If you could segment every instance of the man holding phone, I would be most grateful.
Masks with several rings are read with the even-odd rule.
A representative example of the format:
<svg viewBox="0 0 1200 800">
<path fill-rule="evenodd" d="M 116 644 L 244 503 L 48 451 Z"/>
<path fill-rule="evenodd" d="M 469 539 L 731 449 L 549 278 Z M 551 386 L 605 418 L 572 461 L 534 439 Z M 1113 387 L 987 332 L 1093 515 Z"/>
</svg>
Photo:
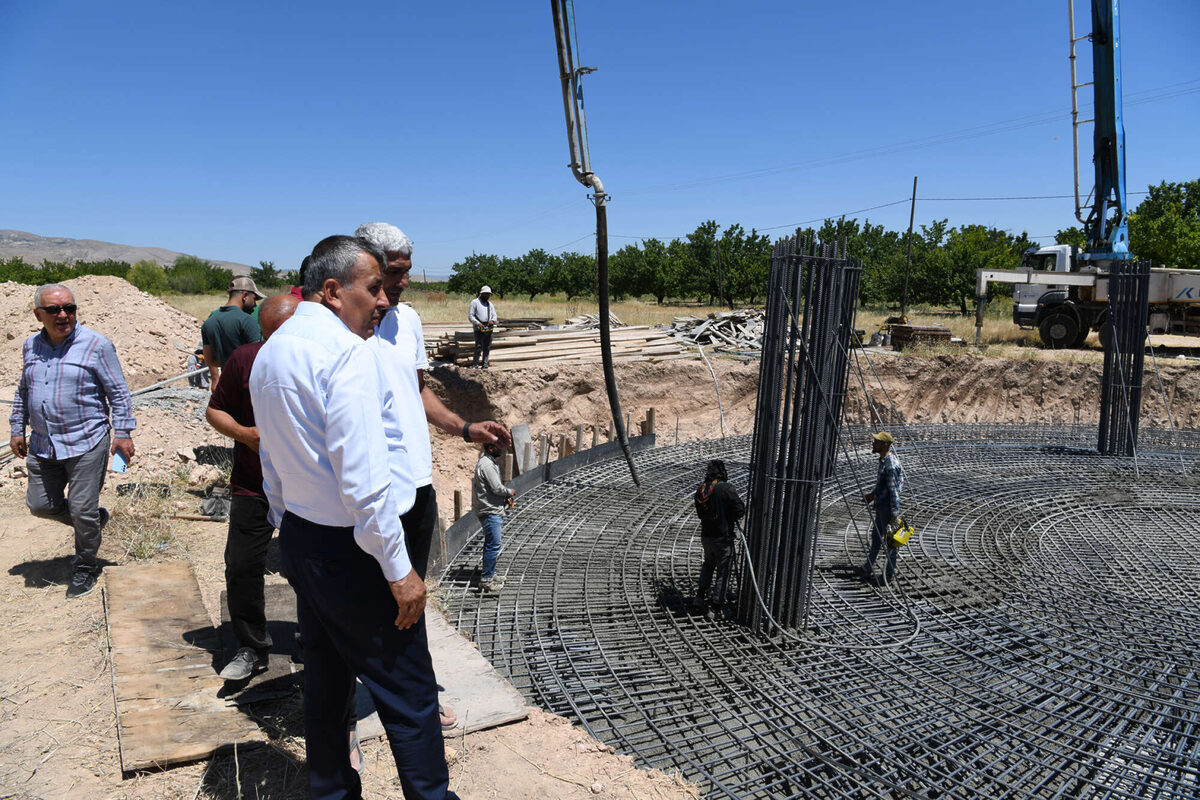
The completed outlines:
<svg viewBox="0 0 1200 800">
<path fill-rule="evenodd" d="M 26 458 L 29 476 L 26 503 L 34 515 L 59 521 L 75 528 L 75 553 L 72 579 L 66 591 L 66 598 L 82 597 L 94 589 L 99 570 L 97 557 L 102 530 L 108 520 L 108 511 L 98 505 L 109 454 L 119 454 L 116 465 L 133 460 L 135 449 L 130 434 L 137 424 L 132 414 L 132 401 L 114 346 L 105 336 L 77 323 L 77 307 L 70 289 L 56 283 L 39 286 L 34 292 L 34 315 L 44 328 L 24 341 L 23 367 L 10 418 L 10 447 L 15 457 Z M 25 435 L 27 426 L 32 432 L 27 442 Z"/>
</svg>

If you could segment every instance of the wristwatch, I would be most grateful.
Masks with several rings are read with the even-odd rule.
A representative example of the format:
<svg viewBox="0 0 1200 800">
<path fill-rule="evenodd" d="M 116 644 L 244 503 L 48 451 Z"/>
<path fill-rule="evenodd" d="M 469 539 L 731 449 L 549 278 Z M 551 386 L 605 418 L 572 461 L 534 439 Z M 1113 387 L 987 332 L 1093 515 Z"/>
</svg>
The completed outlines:
<svg viewBox="0 0 1200 800">
<path fill-rule="evenodd" d="M 462 429 L 462 437 L 466 442 L 470 443 L 471 441 L 470 433 L 469 429 L 471 424 L 470 422 L 465 422 Z"/>
</svg>

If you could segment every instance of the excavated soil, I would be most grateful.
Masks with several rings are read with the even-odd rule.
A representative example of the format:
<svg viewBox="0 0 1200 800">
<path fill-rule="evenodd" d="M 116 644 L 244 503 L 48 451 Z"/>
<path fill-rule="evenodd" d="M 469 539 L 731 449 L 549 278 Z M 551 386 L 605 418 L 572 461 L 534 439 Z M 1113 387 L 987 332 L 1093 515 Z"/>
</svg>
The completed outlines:
<svg viewBox="0 0 1200 800">
<path fill-rule="evenodd" d="M 79 307 L 77 319 L 82 324 L 105 335 L 114 343 L 130 388 L 137 389 L 183 372 L 187 357 L 200 340 L 200 321 L 189 315 L 134 287 L 123 279 L 110 276 L 85 276 L 64 282 L 73 293 Z M 33 315 L 33 287 L 12 282 L 3 282 L 0 288 L 0 389 L 9 398 L 20 376 L 22 346 L 25 339 L 42 328 Z"/>
</svg>

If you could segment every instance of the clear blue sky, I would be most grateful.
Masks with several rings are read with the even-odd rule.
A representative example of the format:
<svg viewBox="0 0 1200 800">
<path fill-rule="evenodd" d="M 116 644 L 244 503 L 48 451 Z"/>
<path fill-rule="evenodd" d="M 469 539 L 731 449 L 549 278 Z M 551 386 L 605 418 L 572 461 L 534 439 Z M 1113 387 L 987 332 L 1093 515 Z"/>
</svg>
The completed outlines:
<svg viewBox="0 0 1200 800">
<path fill-rule="evenodd" d="M 396 223 L 415 240 L 415 265 L 439 276 L 471 251 L 518 255 L 533 247 L 592 251 L 593 210 L 570 173 L 549 2 L 87 2 L 0 0 L 0 228 L 160 247 L 251 264 L 263 259 L 291 269 L 321 237 L 376 219 Z M 919 198 L 1066 195 L 1072 193 L 1066 0 L 874 2 L 652 2 L 576 0 L 581 63 L 600 70 L 585 79 L 592 165 L 613 197 L 609 211 L 612 249 L 645 237 L 683 236 L 706 218 L 782 234 L 788 225 L 905 199 L 917 174 Z M 1200 176 L 1200 1 L 1123 0 L 1122 27 L 1129 190 Z M 918 200 L 917 221 L 979 222 L 1043 237 L 1073 223 L 1071 200 L 955 201 Z M 899 229 L 907 226 L 908 206 L 904 203 L 855 215 Z"/>
</svg>

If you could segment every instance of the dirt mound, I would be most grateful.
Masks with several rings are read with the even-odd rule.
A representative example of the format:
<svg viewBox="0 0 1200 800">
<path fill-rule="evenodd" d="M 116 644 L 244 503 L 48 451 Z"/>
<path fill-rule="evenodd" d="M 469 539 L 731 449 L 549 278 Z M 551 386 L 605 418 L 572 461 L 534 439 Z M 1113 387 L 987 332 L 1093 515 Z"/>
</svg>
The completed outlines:
<svg viewBox="0 0 1200 800">
<path fill-rule="evenodd" d="M 85 276 L 64 282 L 74 294 L 79 307 L 78 322 L 108 337 L 114 344 L 130 389 L 136 389 L 183 372 L 188 353 L 178 350 L 175 343 L 190 349 L 199 343 L 200 323 L 193 317 L 136 288 L 123 279 L 109 276 Z M 4 330 L 0 343 L 0 388 L 8 398 L 19 379 L 21 365 L 21 350 L 24 340 L 42 328 L 32 314 L 33 287 L 12 282 L 0 283 L 0 329 Z"/>
<path fill-rule="evenodd" d="M 852 372 L 846 409 L 848 422 L 865 423 L 872 419 L 864 397 L 869 396 L 879 418 L 894 419 L 889 409 L 894 406 L 896 417 L 907 422 L 963 423 L 980 422 L 1070 424 L 1098 424 L 1102 369 L 1100 360 L 1013 359 L 955 355 L 874 358 L 872 362 L 879 379 L 868 373 L 861 382 Z M 1200 425 L 1200 366 L 1193 362 L 1160 362 L 1157 373 L 1152 362 L 1147 358 L 1143 383 L 1142 426 L 1167 427 L 1167 406 L 1175 427 L 1194 428 Z"/>
</svg>

